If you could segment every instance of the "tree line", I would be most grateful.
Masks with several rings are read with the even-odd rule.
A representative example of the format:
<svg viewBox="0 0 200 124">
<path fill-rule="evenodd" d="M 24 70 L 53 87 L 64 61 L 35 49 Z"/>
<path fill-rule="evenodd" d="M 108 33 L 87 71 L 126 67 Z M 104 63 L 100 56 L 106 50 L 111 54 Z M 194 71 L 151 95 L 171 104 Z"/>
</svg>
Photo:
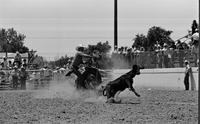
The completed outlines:
<svg viewBox="0 0 200 124">
<path fill-rule="evenodd" d="M 175 41 L 170 37 L 173 32 L 174 31 L 168 30 L 167 30 L 163 28 L 156 26 L 154 26 L 150 28 L 149 29 L 147 33 L 147 35 L 141 34 L 138 33 L 133 39 L 134 42 L 133 43 L 132 48 L 138 48 L 143 47 L 146 51 L 150 51 L 154 50 L 154 46 L 155 44 L 159 44 L 162 48 L 164 44 L 168 44 L 166 45 L 172 47 L 175 43 Z M 197 20 L 193 20 L 192 24 L 191 25 L 191 35 L 195 33 L 198 28 L 199 27 L 197 22 L 195 21 Z M 183 37 L 187 38 L 188 37 L 188 33 L 186 36 Z"/>
<path fill-rule="evenodd" d="M 146 36 L 143 34 L 137 34 L 133 40 L 134 42 L 132 46 L 134 49 L 134 47 L 138 48 L 143 47 L 145 50 L 150 51 L 154 49 L 154 45 L 158 43 L 158 45 L 159 43 L 162 47 L 164 44 L 165 43 L 170 46 L 174 44 L 174 42 L 171 38 L 170 36 L 173 31 L 163 29 L 163 28 L 155 26 L 151 27 L 148 31 L 147 36 Z"/>
<path fill-rule="evenodd" d="M 15 28 L 10 28 L 6 30 L 7 29 L 2 28 L 0 31 L 0 48 L 1 52 L 9 52 L 16 53 L 14 52 L 19 51 L 21 53 L 25 53 L 29 51 L 29 48 L 24 45 L 24 43 L 26 36 L 24 34 L 20 33 L 19 33 L 15 30 L 13 29 Z"/>
</svg>

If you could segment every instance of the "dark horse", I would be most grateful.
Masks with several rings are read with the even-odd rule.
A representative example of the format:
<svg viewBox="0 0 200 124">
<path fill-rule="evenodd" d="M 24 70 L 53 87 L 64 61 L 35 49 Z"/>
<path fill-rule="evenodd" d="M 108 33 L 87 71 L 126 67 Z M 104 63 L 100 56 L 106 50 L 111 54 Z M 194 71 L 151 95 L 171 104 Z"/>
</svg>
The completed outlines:
<svg viewBox="0 0 200 124">
<path fill-rule="evenodd" d="M 77 89 L 82 89 L 80 88 L 85 89 L 94 89 L 99 85 L 102 83 L 102 78 L 100 72 L 97 68 L 90 66 L 86 66 L 86 68 L 85 66 L 83 70 L 85 71 L 82 73 L 82 78 L 83 76 L 82 80 L 79 79 L 79 77 L 75 80 L 75 84 Z M 82 83 L 81 83 L 77 81 L 81 81 Z"/>
</svg>

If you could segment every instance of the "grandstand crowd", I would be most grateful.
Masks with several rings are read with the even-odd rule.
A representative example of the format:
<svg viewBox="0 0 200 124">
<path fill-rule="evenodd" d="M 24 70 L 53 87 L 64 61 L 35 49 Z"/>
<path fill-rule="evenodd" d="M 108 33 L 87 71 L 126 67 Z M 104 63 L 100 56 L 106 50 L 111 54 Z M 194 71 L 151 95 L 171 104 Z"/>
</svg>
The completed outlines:
<svg viewBox="0 0 200 124">
<path fill-rule="evenodd" d="M 133 64 L 138 64 L 147 68 L 167 68 L 180 67 L 184 67 L 184 61 L 187 60 L 191 63 L 192 66 L 197 66 L 198 64 L 198 60 L 199 50 L 198 46 L 199 42 L 199 33 L 198 26 L 196 26 L 196 27 L 189 31 L 187 35 L 181 38 L 170 44 L 159 44 L 159 41 L 156 41 L 156 43 L 151 51 L 147 51 L 144 47 L 132 47 L 134 48 L 126 47 L 122 47 L 117 49 L 112 53 L 112 57 L 115 67 L 122 68 L 128 68 Z M 184 39 L 184 41 L 181 40 Z"/>
</svg>

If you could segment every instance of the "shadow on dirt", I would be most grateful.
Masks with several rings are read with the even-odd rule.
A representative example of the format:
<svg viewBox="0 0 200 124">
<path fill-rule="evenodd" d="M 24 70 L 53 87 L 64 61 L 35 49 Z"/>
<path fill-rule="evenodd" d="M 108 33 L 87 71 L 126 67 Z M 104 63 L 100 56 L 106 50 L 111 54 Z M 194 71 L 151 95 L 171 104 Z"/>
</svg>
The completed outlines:
<svg viewBox="0 0 200 124">
<path fill-rule="evenodd" d="M 115 101 L 113 102 L 106 102 L 109 104 L 122 104 L 126 105 L 124 104 L 129 105 L 127 104 L 134 105 L 141 104 L 141 102 L 137 102 L 123 101 Z"/>
<path fill-rule="evenodd" d="M 118 104 L 130 104 L 134 105 L 141 104 L 140 102 L 123 102 Z"/>
</svg>

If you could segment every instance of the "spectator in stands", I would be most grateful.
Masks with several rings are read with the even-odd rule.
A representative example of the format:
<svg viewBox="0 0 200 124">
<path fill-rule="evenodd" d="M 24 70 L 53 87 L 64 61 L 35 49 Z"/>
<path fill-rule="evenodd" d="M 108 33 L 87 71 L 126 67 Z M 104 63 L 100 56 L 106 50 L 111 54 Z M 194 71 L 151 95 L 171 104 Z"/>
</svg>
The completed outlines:
<svg viewBox="0 0 200 124">
<path fill-rule="evenodd" d="M 159 45 L 155 51 L 156 53 L 157 67 L 158 68 L 162 68 L 163 58 L 163 54 L 161 46 Z"/>
<path fill-rule="evenodd" d="M 168 51 L 169 65 L 169 67 L 173 68 L 174 66 L 174 56 L 173 58 L 174 54 L 174 50 L 171 46 Z"/>
<path fill-rule="evenodd" d="M 10 61 L 9 59 L 8 64 L 9 69 L 12 69 L 13 67 L 13 65 L 11 59 Z"/>
<path fill-rule="evenodd" d="M 130 49 L 129 47 L 127 50 L 127 55 L 126 55 L 128 63 L 128 66 L 131 67 L 132 65 L 132 61 L 131 63 L 132 59 L 132 55 L 131 57 L 132 51 L 131 47 Z"/>
<path fill-rule="evenodd" d="M 126 63 L 127 60 L 127 56 L 126 58 L 127 52 L 127 47 L 123 47 L 123 53 L 122 51 L 123 59 L 123 61 L 124 59 Z"/>
<path fill-rule="evenodd" d="M 160 45 L 158 41 L 157 40 L 155 45 L 154 46 L 155 51 L 156 50 L 160 49 Z"/>
<path fill-rule="evenodd" d="M 193 40 L 193 41 L 192 45 L 197 46 L 198 46 L 199 42 L 198 44 L 199 40 L 199 36 L 198 29 L 196 29 L 192 36 Z"/>
<path fill-rule="evenodd" d="M 189 45 L 186 43 L 184 42 L 183 41 L 182 46 L 184 50 L 188 50 L 189 49 Z"/>
<path fill-rule="evenodd" d="M 183 45 L 179 39 L 176 45 L 178 55 L 179 59 L 178 57 L 179 61 L 179 67 L 183 67 L 183 63 L 184 59 L 183 61 L 185 51 L 184 53 L 184 50 Z"/>
<path fill-rule="evenodd" d="M 8 69 L 8 65 L 7 58 L 5 57 L 3 57 L 2 68 L 2 69 L 7 70 Z"/>
<path fill-rule="evenodd" d="M 19 73 L 18 67 L 16 66 L 15 65 L 11 73 L 13 86 L 13 89 L 17 89 L 18 85 Z"/>
<path fill-rule="evenodd" d="M 138 65 L 141 65 L 139 66 L 144 67 L 145 65 L 145 60 L 146 62 L 145 58 L 146 60 L 145 54 L 146 56 L 145 52 L 145 48 L 144 47 L 140 47 L 140 50 L 138 51 L 140 51 L 138 55 Z"/>
<path fill-rule="evenodd" d="M 14 57 L 14 62 L 17 66 L 18 68 L 21 67 L 22 62 L 22 58 L 18 51 L 16 53 L 15 59 Z"/>
<path fill-rule="evenodd" d="M 171 47 L 174 51 L 176 48 L 175 42 L 171 42 L 170 47 L 170 49 Z"/>
<path fill-rule="evenodd" d="M 22 68 L 23 66 L 26 70 L 27 68 L 27 63 L 26 59 L 23 59 Z"/>
<path fill-rule="evenodd" d="M 176 44 L 176 49 L 183 50 L 183 48 L 182 44 L 180 40 L 178 40 Z"/>
<path fill-rule="evenodd" d="M 196 29 L 196 31 L 192 36 L 191 38 L 193 39 L 192 46 L 191 45 L 192 52 L 195 56 L 195 66 L 197 66 L 197 60 L 199 52 L 199 45 L 198 47 L 199 43 L 199 36 L 198 29 Z"/>
<path fill-rule="evenodd" d="M 164 43 L 162 51 L 163 51 L 163 64 L 165 68 L 168 68 L 168 64 L 169 60 L 168 55 L 168 49 L 169 49 L 166 43 Z"/>
<path fill-rule="evenodd" d="M 192 33 L 193 34 L 197 31 L 195 31 L 198 27 L 198 25 L 196 21 L 197 20 L 193 20 L 192 27 L 191 25 Z"/>
<path fill-rule="evenodd" d="M 19 77 L 21 86 L 21 89 L 25 90 L 26 88 L 26 80 L 28 76 L 28 74 L 25 69 L 25 67 L 22 67 L 19 73 Z"/>
<path fill-rule="evenodd" d="M 136 51 L 136 47 L 132 47 L 131 54 L 131 64 L 136 64 L 136 53 L 135 55 Z"/>
</svg>

